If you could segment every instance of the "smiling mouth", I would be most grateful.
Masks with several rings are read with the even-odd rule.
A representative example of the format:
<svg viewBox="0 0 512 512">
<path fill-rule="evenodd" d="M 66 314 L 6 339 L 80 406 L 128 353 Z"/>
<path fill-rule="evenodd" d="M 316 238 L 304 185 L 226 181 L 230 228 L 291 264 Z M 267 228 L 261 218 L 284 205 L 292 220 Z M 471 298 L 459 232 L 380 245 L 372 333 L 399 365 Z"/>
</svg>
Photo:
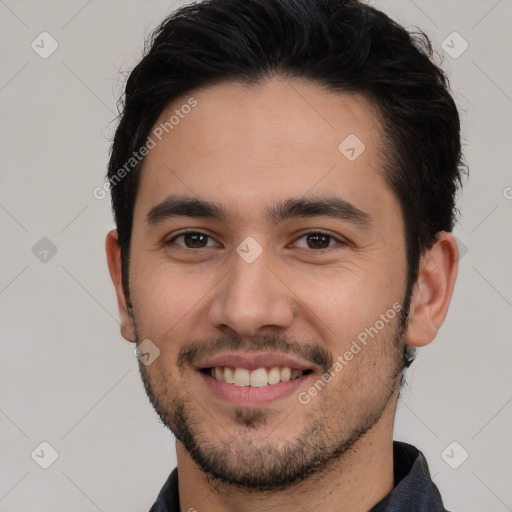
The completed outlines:
<svg viewBox="0 0 512 512">
<path fill-rule="evenodd" d="M 199 371 L 211 377 L 217 381 L 241 387 L 259 387 L 272 386 L 283 382 L 287 382 L 305 375 L 312 373 L 312 369 L 303 370 L 295 369 L 288 367 L 262 367 L 251 370 L 239 367 L 226 367 L 214 366 L 216 367 L 204 368 Z"/>
</svg>

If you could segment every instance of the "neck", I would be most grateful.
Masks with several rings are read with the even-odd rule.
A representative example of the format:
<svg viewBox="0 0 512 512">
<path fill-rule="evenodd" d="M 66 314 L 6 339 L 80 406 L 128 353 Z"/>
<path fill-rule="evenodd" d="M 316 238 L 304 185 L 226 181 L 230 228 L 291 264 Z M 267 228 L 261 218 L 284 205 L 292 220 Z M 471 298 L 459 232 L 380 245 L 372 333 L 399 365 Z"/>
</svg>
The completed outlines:
<svg viewBox="0 0 512 512">
<path fill-rule="evenodd" d="M 299 509 L 310 510 L 321 510 L 325 512 L 366 512 L 392 491 L 394 486 L 393 465 L 393 442 L 392 438 L 396 401 L 392 400 L 378 423 L 365 435 L 360 438 L 351 449 L 322 470 L 306 480 L 282 490 L 257 492 L 238 488 L 221 482 L 202 472 L 179 441 L 176 445 L 179 476 L 180 507 L 182 511 L 235 512 L 255 512 L 271 510 L 280 510 L 280 512 L 295 512 Z"/>
</svg>

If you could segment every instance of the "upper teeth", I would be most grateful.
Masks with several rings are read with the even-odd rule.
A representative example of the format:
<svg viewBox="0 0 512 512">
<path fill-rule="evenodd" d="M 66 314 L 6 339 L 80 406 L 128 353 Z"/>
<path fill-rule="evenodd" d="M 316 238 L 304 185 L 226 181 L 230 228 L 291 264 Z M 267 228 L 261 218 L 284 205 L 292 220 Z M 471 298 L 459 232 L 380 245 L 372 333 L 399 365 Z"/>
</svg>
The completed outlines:
<svg viewBox="0 0 512 512">
<path fill-rule="evenodd" d="M 288 381 L 301 376 L 304 372 L 300 370 L 293 370 L 288 367 L 259 368 L 251 371 L 244 368 L 218 367 L 213 367 L 210 370 L 210 375 L 219 381 L 233 384 L 237 386 L 243 386 L 260 387 Z"/>
</svg>

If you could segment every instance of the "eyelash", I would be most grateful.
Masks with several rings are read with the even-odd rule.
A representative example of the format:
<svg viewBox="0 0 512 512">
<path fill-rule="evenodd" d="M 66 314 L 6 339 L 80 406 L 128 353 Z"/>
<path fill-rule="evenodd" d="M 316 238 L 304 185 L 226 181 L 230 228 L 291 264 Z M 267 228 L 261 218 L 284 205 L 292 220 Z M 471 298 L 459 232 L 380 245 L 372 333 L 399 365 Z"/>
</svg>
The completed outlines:
<svg viewBox="0 0 512 512">
<path fill-rule="evenodd" d="M 304 233 L 295 240 L 295 242 L 309 235 L 319 235 L 327 237 L 338 242 L 338 244 L 343 246 L 348 245 L 348 242 L 338 238 L 331 234 L 321 231 L 310 231 Z M 213 237 L 212 237 L 206 233 L 199 231 L 191 230 L 182 232 L 176 235 L 169 240 L 164 242 L 163 246 L 168 246 L 175 242 L 175 240 L 179 238 L 188 234 L 197 234 L 205 236 L 208 238 L 213 240 Z M 309 249 L 313 251 L 318 252 L 328 250 L 333 248 L 337 244 L 324 248 L 319 249 L 301 248 L 302 249 Z M 191 248 L 179 245 L 182 249 L 195 250 L 206 249 L 209 247 Z"/>
</svg>

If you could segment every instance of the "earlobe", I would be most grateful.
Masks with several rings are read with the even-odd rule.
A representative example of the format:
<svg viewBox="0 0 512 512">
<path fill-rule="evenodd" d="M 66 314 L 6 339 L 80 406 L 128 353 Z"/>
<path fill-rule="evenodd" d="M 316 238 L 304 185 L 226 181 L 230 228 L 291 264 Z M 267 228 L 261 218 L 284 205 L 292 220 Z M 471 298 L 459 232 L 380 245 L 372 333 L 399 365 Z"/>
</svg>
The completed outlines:
<svg viewBox="0 0 512 512">
<path fill-rule="evenodd" d="M 414 287 L 408 322 L 406 338 L 408 345 L 419 347 L 427 345 L 433 340 L 446 317 L 454 289 L 458 268 L 458 246 L 452 233 L 440 232 L 432 248 L 421 257 L 418 279 Z"/>
<path fill-rule="evenodd" d="M 120 318 L 121 334 L 127 341 L 135 342 L 135 331 L 132 318 L 129 311 L 126 294 L 123 285 L 122 278 L 121 252 L 118 238 L 118 234 L 116 230 L 112 230 L 107 235 L 105 243 L 106 253 L 108 266 L 111 278 L 115 288 Z"/>
</svg>

